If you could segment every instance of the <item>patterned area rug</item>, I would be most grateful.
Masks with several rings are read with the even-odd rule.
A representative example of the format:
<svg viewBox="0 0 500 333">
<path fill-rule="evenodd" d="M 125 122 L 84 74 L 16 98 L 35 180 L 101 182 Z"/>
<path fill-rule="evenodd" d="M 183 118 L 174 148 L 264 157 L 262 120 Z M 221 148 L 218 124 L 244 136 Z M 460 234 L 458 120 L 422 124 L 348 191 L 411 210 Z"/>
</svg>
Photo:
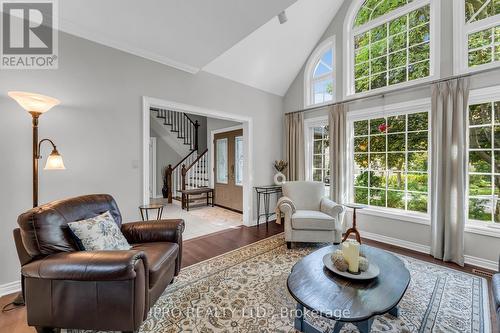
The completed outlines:
<svg viewBox="0 0 500 333">
<path fill-rule="evenodd" d="M 183 269 L 173 285 L 169 286 L 150 313 L 148 318 L 141 328 L 141 333 L 194 332 L 294 332 L 293 323 L 296 303 L 288 293 L 285 283 L 293 264 L 322 245 L 296 247 L 287 251 L 283 235 L 278 235 Z M 377 316 L 370 332 L 471 332 L 486 333 L 490 331 L 488 288 L 487 281 L 479 277 L 404 256 L 398 255 L 403 261 L 411 274 L 411 284 L 399 305 L 400 313 L 398 318 L 389 315 Z M 333 327 L 334 321 L 307 315 L 307 320 L 323 332 L 329 332 Z M 354 325 L 348 324 L 342 329 L 341 333 L 358 332 Z"/>
</svg>

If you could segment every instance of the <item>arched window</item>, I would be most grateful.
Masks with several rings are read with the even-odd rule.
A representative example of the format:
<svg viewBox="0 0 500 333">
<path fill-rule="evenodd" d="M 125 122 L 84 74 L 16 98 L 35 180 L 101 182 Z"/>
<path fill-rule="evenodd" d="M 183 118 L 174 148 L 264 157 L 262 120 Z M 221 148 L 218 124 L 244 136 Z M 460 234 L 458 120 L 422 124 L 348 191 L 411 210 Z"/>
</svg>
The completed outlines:
<svg viewBox="0 0 500 333">
<path fill-rule="evenodd" d="M 472 71 L 500 65 L 500 1 L 496 0 L 460 0 L 454 1 L 455 9 L 455 46 L 456 44 L 455 56 L 456 72 L 463 72 Z"/>
<path fill-rule="evenodd" d="M 346 18 L 346 59 L 346 95 L 361 93 L 405 83 L 430 77 L 436 71 L 435 66 L 438 62 L 434 60 L 434 46 L 437 26 L 434 22 L 435 13 L 439 0 L 367 0 L 363 1 L 353 1 L 350 14 Z"/>
<path fill-rule="evenodd" d="M 333 37 L 320 44 L 311 56 L 306 66 L 305 73 L 305 106 L 318 105 L 324 104 L 333 101 L 335 96 L 334 85 L 334 39 Z"/>
</svg>

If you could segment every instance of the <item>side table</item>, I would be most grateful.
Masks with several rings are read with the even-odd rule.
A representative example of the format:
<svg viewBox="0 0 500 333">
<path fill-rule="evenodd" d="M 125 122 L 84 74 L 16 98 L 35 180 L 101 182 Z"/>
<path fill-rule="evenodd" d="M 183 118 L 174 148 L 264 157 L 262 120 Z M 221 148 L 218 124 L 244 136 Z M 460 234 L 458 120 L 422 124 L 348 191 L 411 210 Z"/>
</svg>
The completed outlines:
<svg viewBox="0 0 500 333">
<path fill-rule="evenodd" d="M 264 216 L 266 220 L 266 226 L 268 225 L 269 217 L 275 213 L 270 213 L 269 208 L 270 202 L 270 198 L 272 194 L 276 194 L 277 198 L 281 194 L 282 190 L 282 187 L 278 185 L 269 185 L 267 186 L 260 186 L 254 187 L 257 195 L 257 224 L 259 227 L 260 221 L 260 216 Z M 264 209 L 265 211 L 262 215 L 260 212 L 261 196 L 264 200 Z"/>
<path fill-rule="evenodd" d="M 352 227 L 347 230 L 342 241 L 342 242 L 346 241 L 350 234 L 354 233 L 356 237 L 356 241 L 361 244 L 361 239 L 358 229 L 357 231 L 356 218 L 356 210 L 366 208 L 366 206 L 364 205 L 352 203 L 344 204 L 347 207 L 353 209 L 353 223 Z"/>
<path fill-rule="evenodd" d="M 155 210 L 157 211 L 156 216 L 156 220 L 160 220 L 162 216 L 164 205 L 162 204 L 150 204 L 146 205 L 143 205 L 139 206 L 140 213 L 141 215 L 142 221 L 148 221 L 149 219 L 148 212 L 151 210 Z"/>
</svg>

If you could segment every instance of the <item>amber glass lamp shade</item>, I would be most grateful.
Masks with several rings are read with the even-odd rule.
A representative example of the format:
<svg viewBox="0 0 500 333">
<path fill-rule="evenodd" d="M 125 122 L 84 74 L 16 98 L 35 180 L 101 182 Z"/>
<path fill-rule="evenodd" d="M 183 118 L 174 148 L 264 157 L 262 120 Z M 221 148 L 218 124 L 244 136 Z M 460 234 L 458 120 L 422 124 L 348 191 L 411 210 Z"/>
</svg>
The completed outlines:
<svg viewBox="0 0 500 333">
<path fill-rule="evenodd" d="M 17 91 L 12 91 L 7 93 L 12 98 L 24 109 L 29 112 L 40 113 L 44 113 L 48 111 L 52 108 L 60 103 L 60 101 L 56 99 L 51 97 L 33 93 Z"/>
</svg>

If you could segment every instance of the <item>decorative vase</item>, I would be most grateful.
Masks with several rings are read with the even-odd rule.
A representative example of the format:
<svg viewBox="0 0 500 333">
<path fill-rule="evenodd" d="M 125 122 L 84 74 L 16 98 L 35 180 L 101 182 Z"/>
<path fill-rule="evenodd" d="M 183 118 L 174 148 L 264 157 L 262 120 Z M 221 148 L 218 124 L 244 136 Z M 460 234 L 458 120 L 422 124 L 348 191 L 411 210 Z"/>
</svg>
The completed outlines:
<svg viewBox="0 0 500 333">
<path fill-rule="evenodd" d="M 274 176 L 274 183 L 277 185 L 282 185 L 285 181 L 286 183 L 286 177 L 283 173 L 279 172 L 277 172 Z"/>
</svg>

